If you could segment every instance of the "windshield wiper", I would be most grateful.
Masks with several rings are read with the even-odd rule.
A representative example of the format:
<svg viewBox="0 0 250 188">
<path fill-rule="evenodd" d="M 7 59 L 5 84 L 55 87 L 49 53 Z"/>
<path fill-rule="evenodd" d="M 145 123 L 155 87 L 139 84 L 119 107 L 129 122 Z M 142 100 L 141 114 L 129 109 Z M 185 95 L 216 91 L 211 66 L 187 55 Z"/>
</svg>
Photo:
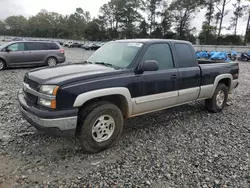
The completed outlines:
<svg viewBox="0 0 250 188">
<path fill-rule="evenodd" d="M 109 63 L 99 62 L 95 62 L 95 64 L 103 65 L 109 67 L 113 67 L 113 65 Z"/>
<path fill-rule="evenodd" d="M 89 61 L 85 61 L 82 63 L 89 64 L 93 64 L 93 63 Z"/>
</svg>

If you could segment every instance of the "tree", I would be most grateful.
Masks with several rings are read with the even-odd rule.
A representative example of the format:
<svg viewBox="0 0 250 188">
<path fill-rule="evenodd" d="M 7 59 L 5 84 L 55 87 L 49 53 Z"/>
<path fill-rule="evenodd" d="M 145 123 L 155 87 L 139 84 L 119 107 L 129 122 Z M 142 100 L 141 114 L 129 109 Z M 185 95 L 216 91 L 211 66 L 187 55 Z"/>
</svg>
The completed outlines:
<svg viewBox="0 0 250 188">
<path fill-rule="evenodd" d="M 5 23 L 4 22 L 0 20 L 0 35 L 5 35 L 6 29 Z"/>
<path fill-rule="evenodd" d="M 219 0 L 216 5 L 216 7 L 218 10 L 218 14 L 217 14 L 219 17 L 219 28 L 217 38 L 218 40 L 221 34 L 223 21 L 224 18 L 228 13 L 230 11 L 226 10 L 226 5 L 232 1 L 230 0 Z"/>
<path fill-rule="evenodd" d="M 28 22 L 26 18 L 22 16 L 11 16 L 9 17 L 5 20 L 5 22 L 6 26 L 9 31 L 10 35 L 15 36 L 25 36 L 27 35 L 26 30 L 27 32 L 27 24 Z"/>
<path fill-rule="evenodd" d="M 244 40 L 244 44 L 246 45 L 250 38 L 250 30 L 249 32 L 250 28 L 250 8 L 248 11 L 248 17 L 246 29 L 245 34 Z"/>
<path fill-rule="evenodd" d="M 149 32 L 151 36 L 151 32 L 156 28 L 154 27 L 158 24 L 156 22 L 157 8 L 159 8 L 160 4 L 162 1 L 163 0 L 150 0 L 146 1 L 146 9 L 149 14 L 148 13 L 149 27 Z"/>
<path fill-rule="evenodd" d="M 201 5 L 201 1 L 195 0 L 177 0 L 171 2 L 169 9 L 170 10 L 172 14 L 173 20 L 175 23 L 175 28 L 178 35 L 180 39 L 184 39 L 191 30 L 190 29 L 190 25 L 191 19 L 195 16 L 193 15 L 197 12 Z"/>
<path fill-rule="evenodd" d="M 148 25 L 146 21 L 144 20 L 140 23 L 139 28 L 138 37 L 141 38 L 147 38 L 149 36 L 147 31 L 149 26 Z"/>
<path fill-rule="evenodd" d="M 202 28 L 201 32 L 200 32 L 198 37 L 200 44 L 205 45 L 212 45 L 216 44 L 216 37 L 217 39 L 216 32 L 216 27 L 212 26 L 209 26 L 205 21 L 202 26 Z"/>
<path fill-rule="evenodd" d="M 237 29 L 239 17 L 240 18 L 242 17 L 244 12 L 248 6 L 246 5 L 242 5 L 242 0 L 236 0 L 236 3 L 233 4 L 234 9 L 233 13 L 234 15 L 231 19 L 231 24 L 229 28 L 230 29 L 234 29 L 234 35 L 237 35 Z"/>
<path fill-rule="evenodd" d="M 209 42 L 210 37 L 215 33 L 213 33 L 214 27 L 212 25 L 213 20 L 216 16 L 214 15 L 215 9 L 215 3 L 219 0 L 205 0 L 203 3 L 206 10 L 205 16 L 206 20 L 203 22 L 201 35 L 202 37 L 205 41 L 203 41 L 205 45 L 212 42 Z"/>
<path fill-rule="evenodd" d="M 162 33 L 164 37 L 171 28 L 172 24 L 172 18 L 168 5 L 167 1 L 163 0 L 161 3 L 161 8 L 160 12 L 158 12 L 159 15 L 161 19 L 160 25 L 162 29 Z"/>
</svg>

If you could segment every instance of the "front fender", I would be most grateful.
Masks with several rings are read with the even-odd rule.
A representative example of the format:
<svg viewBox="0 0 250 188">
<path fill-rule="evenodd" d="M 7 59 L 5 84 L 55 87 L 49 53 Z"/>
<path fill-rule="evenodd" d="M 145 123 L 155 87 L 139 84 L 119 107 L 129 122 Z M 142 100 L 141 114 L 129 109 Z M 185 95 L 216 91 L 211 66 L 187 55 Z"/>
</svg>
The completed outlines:
<svg viewBox="0 0 250 188">
<path fill-rule="evenodd" d="M 131 95 L 128 89 L 124 87 L 115 87 L 113 88 L 109 88 L 96 90 L 88 92 L 86 92 L 82 94 L 78 95 L 75 101 L 73 106 L 76 107 L 80 107 L 86 103 L 88 101 L 96 98 L 108 96 L 113 95 L 122 95 L 126 99 L 128 107 L 128 115 L 130 116 L 132 113 L 132 100 Z"/>
</svg>

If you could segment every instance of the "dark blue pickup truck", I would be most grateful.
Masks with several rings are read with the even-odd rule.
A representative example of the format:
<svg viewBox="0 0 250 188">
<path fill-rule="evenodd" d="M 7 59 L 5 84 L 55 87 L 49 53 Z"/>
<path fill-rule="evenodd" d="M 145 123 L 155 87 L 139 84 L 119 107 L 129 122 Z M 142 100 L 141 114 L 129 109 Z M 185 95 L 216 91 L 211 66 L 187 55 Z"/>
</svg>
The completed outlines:
<svg viewBox="0 0 250 188">
<path fill-rule="evenodd" d="M 123 40 L 108 42 L 98 50 L 86 61 L 80 64 L 60 65 L 55 67 L 45 68 L 40 68 L 29 71 L 25 76 L 22 89 L 17 96 L 21 107 L 21 112 L 24 118 L 39 130 L 54 134 L 58 133 L 77 136 L 80 140 L 85 150 L 89 152 L 98 152 L 107 148 L 117 142 L 122 132 L 124 119 L 180 105 L 199 100 L 205 100 L 205 105 L 208 111 L 216 113 L 222 111 L 227 101 L 228 96 L 238 85 L 239 67 L 238 63 L 218 63 L 210 61 L 198 61 L 194 50 L 191 43 L 184 41 L 152 39 L 136 39 L 132 40 Z"/>
</svg>

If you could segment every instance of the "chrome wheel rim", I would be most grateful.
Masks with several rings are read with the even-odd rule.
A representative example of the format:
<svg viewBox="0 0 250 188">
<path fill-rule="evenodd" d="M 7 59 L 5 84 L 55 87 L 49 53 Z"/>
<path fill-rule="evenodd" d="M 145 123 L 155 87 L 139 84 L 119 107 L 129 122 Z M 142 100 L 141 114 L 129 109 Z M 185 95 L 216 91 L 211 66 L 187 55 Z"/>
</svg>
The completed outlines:
<svg viewBox="0 0 250 188">
<path fill-rule="evenodd" d="M 0 69 L 1 71 L 4 67 L 4 64 L 1 60 L 0 62 Z"/>
<path fill-rule="evenodd" d="M 104 116 L 100 116 L 94 123 L 92 127 L 92 137 L 95 141 L 99 143 L 102 142 L 107 141 L 113 135 L 115 128 L 115 122 L 113 118 L 111 116 L 107 115 L 102 115 Z"/>
<path fill-rule="evenodd" d="M 57 64 L 55 59 L 54 58 L 50 58 L 49 60 L 48 58 L 48 65 L 51 66 L 55 66 Z"/>
<path fill-rule="evenodd" d="M 222 90 L 220 91 L 219 91 L 216 97 L 216 103 L 218 107 L 221 107 L 223 105 L 225 98 L 225 94 Z"/>
</svg>

